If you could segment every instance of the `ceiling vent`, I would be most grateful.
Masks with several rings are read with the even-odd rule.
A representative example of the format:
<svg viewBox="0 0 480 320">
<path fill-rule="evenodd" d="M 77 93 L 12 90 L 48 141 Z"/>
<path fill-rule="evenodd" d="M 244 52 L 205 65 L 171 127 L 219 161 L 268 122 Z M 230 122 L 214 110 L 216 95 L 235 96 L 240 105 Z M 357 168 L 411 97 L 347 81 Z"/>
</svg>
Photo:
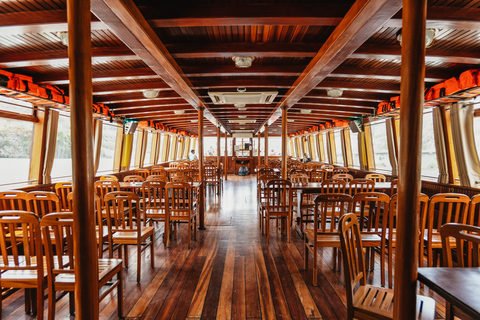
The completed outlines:
<svg viewBox="0 0 480 320">
<path fill-rule="evenodd" d="M 233 139 L 234 138 L 253 138 L 253 133 L 247 130 L 235 130 L 238 132 L 232 132 Z"/>
<path fill-rule="evenodd" d="M 277 95 L 279 91 L 271 91 L 269 92 L 208 92 L 208 93 L 214 104 L 271 104 Z"/>
<path fill-rule="evenodd" d="M 256 120 L 255 119 L 251 120 L 253 119 L 248 120 L 250 119 L 246 119 L 244 120 L 228 120 L 229 123 L 243 124 L 256 123 Z"/>
</svg>

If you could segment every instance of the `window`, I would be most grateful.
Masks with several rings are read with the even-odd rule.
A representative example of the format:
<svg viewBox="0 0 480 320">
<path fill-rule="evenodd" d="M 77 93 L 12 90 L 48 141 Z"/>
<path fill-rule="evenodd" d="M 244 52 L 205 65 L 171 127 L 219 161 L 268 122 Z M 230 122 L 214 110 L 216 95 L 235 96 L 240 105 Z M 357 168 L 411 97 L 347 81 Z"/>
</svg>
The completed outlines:
<svg viewBox="0 0 480 320">
<path fill-rule="evenodd" d="M 102 138 L 102 142 L 100 155 L 98 172 L 107 171 L 112 171 L 114 165 L 115 147 L 117 131 L 117 126 L 109 124 L 104 122 L 103 127 Z"/>
<path fill-rule="evenodd" d="M 27 182 L 29 177 L 30 161 L 34 127 L 34 123 L 27 121 L 0 118 L 0 185 L 16 183 Z M 22 107 L 20 104 L 12 104 L 4 102 L 11 100 L 1 96 L 0 103 L 0 109 L 2 110 L 25 114 L 32 114 L 31 108 Z M 13 102 L 17 102 L 15 99 Z"/>
<path fill-rule="evenodd" d="M 434 137 L 433 120 L 433 112 L 429 111 L 423 115 L 423 120 L 422 143 L 422 148 L 421 175 L 424 176 L 434 177 L 438 177 L 439 173 L 438 164 L 436 157 L 436 153 Z"/>
<path fill-rule="evenodd" d="M 325 162 L 328 162 L 329 164 L 330 160 L 328 154 L 329 154 L 329 150 L 328 148 L 327 141 L 328 137 L 326 132 L 323 132 L 322 134 L 324 146 L 325 154 Z"/>
<path fill-rule="evenodd" d="M 281 146 L 281 137 L 269 137 L 269 142 L 268 140 L 269 146 L 269 151 L 268 155 L 271 156 L 281 156 L 281 151 L 282 153 Z"/>
<path fill-rule="evenodd" d="M 207 156 L 216 156 L 217 154 L 217 138 L 215 137 L 204 137 L 204 155 Z"/>
<path fill-rule="evenodd" d="M 475 142 L 476 146 L 477 153 L 480 157 L 480 117 L 474 117 L 474 129 L 473 127 L 474 133 Z"/>
<path fill-rule="evenodd" d="M 51 175 L 51 178 L 69 177 L 72 176 L 72 168 L 71 145 L 71 139 L 70 118 L 68 115 L 60 114 L 58 122 L 57 137 L 56 141 L 55 154 Z"/>
<path fill-rule="evenodd" d="M 159 144 L 158 145 L 158 149 L 157 154 L 159 155 L 157 163 L 160 162 L 161 162 L 161 153 L 163 149 L 164 138 L 164 134 L 159 132 L 158 137 L 160 140 Z M 190 152 L 189 150 L 188 152 Z"/>
<path fill-rule="evenodd" d="M 360 167 L 359 157 L 358 142 L 358 133 L 353 133 L 351 130 L 350 134 L 352 153 L 353 163 L 354 167 Z"/>
<path fill-rule="evenodd" d="M 137 143 L 138 131 L 135 131 L 133 135 L 132 147 L 130 164 L 130 168 L 138 168 L 138 166 L 135 166 L 135 154 L 136 156 Z"/>
<path fill-rule="evenodd" d="M 153 136 L 152 132 L 147 131 L 146 134 L 146 148 L 144 162 L 144 166 L 148 166 L 151 165 L 151 160 L 150 162 L 151 157 L 152 143 L 152 136 Z"/>
<path fill-rule="evenodd" d="M 343 151 L 341 138 L 340 134 L 342 133 L 340 131 L 336 131 L 335 133 L 334 131 L 335 148 L 336 152 L 337 164 L 342 165 L 344 164 L 343 155 Z"/>
<path fill-rule="evenodd" d="M 236 138 L 235 143 L 235 156 L 249 156 L 250 154 L 250 149 L 254 150 L 253 149 L 253 147 L 251 144 L 251 139 L 249 138 Z"/>
<path fill-rule="evenodd" d="M 375 164 L 376 169 L 392 170 L 389 158 L 387 142 L 386 138 L 386 127 L 385 120 L 382 120 L 371 124 L 371 132 L 373 144 L 373 149 Z"/>
</svg>

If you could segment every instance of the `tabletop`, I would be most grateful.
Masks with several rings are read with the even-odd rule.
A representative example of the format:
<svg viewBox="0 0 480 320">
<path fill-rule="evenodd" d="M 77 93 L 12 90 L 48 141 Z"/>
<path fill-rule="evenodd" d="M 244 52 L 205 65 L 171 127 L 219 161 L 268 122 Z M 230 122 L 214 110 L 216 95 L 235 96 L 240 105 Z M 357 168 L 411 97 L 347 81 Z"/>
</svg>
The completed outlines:
<svg viewBox="0 0 480 320">
<path fill-rule="evenodd" d="M 455 306 L 474 318 L 480 319 L 480 285 L 480 268 L 455 268 L 440 267 L 436 268 L 418 268 L 418 280 L 426 285 Z"/>
</svg>

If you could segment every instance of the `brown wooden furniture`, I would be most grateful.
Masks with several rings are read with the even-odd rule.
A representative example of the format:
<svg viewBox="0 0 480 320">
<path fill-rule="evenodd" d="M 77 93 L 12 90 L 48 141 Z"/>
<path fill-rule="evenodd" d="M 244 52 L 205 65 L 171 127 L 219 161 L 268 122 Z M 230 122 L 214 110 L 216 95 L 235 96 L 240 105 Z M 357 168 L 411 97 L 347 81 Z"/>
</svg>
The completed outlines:
<svg viewBox="0 0 480 320">
<path fill-rule="evenodd" d="M 27 209 L 26 198 L 27 193 L 23 191 L 15 190 L 11 190 L 7 191 L 4 191 L 0 192 L 0 210 L 25 210 Z"/>
<path fill-rule="evenodd" d="M 150 174 L 150 170 L 146 169 L 137 169 L 135 170 L 134 171 L 134 175 L 138 175 L 144 178 L 144 181 Z"/>
<path fill-rule="evenodd" d="M 350 195 L 354 196 L 355 194 L 363 192 L 373 192 L 375 187 L 375 182 L 369 179 L 354 179 L 349 182 L 349 187 Z"/>
<path fill-rule="evenodd" d="M 169 244 L 170 225 L 169 216 L 166 211 L 166 207 L 165 188 L 166 183 L 162 181 L 147 181 L 143 183 L 143 196 L 142 200 L 143 204 L 142 206 L 145 213 L 144 225 L 146 226 L 148 222 L 152 227 L 154 222 L 160 221 L 164 221 L 164 243 L 167 247 Z"/>
<path fill-rule="evenodd" d="M 145 178 L 143 176 L 139 175 L 129 175 L 124 177 L 123 182 L 141 182 L 145 181 Z M 147 177 L 148 179 L 148 176 Z"/>
<path fill-rule="evenodd" d="M 116 176 L 110 175 L 102 175 L 100 178 L 100 180 L 111 180 L 118 181 L 118 178 Z"/>
<path fill-rule="evenodd" d="M 372 174 L 367 174 L 365 177 L 365 179 L 369 179 L 372 180 L 377 183 L 378 182 L 386 182 L 386 178 L 385 175 L 376 173 L 370 173 Z"/>
<path fill-rule="evenodd" d="M 393 319 L 393 303 L 394 297 L 393 290 L 369 285 L 366 284 L 366 276 L 363 252 L 362 238 L 359 223 L 355 214 L 346 214 L 340 218 L 339 225 L 340 242 L 343 255 L 345 281 L 347 300 L 347 319 L 371 320 L 376 319 Z M 417 319 L 434 319 L 435 313 L 435 303 L 433 299 L 428 297 L 417 295 Z"/>
<path fill-rule="evenodd" d="M 25 312 L 37 314 L 37 319 L 41 320 L 44 316 L 44 289 L 46 273 L 44 269 L 43 250 L 40 229 L 40 223 L 38 217 L 31 212 L 7 210 L 0 212 L 0 231 L 0 248 L 1 252 L 0 267 L 1 274 L 0 281 L 0 288 L 25 288 Z M 0 319 L 1 317 L 1 303 L 2 297 L 0 294 Z"/>
<path fill-rule="evenodd" d="M 420 251 L 420 257 L 423 257 L 424 250 L 426 251 L 428 264 L 427 266 L 431 267 L 436 265 L 437 256 L 441 251 L 442 246 L 441 244 L 440 229 L 443 224 L 448 223 L 460 223 L 465 224 L 467 220 L 468 207 L 471 199 L 467 196 L 462 194 L 446 193 L 433 195 L 430 199 L 427 213 L 423 218 L 421 222 L 422 229 Z"/>
<path fill-rule="evenodd" d="M 43 234 L 45 253 L 47 271 L 48 297 L 49 295 L 48 320 L 55 320 L 56 302 L 56 291 L 65 291 L 70 292 L 71 297 L 70 302 L 71 315 L 74 311 L 73 294 L 75 290 L 75 268 L 73 230 L 73 214 L 69 212 L 53 213 L 42 218 L 40 224 Z M 116 288 L 117 290 L 118 317 L 122 317 L 123 292 L 122 283 L 122 259 L 98 259 L 98 278 L 100 291 L 99 298 L 100 302 Z"/>
<path fill-rule="evenodd" d="M 214 193 L 219 194 L 221 187 L 221 182 L 220 177 L 219 170 L 217 166 L 211 165 L 207 165 L 204 167 L 205 177 L 205 182 L 206 186 L 210 185 L 214 187 Z"/>
<path fill-rule="evenodd" d="M 348 174 L 348 169 L 344 167 L 334 167 L 332 171 L 333 176 L 334 175 L 339 174 Z"/>
<path fill-rule="evenodd" d="M 168 178 L 165 173 L 164 175 L 152 175 L 148 176 L 146 180 L 144 181 L 159 181 L 168 182 Z M 165 172 L 164 170 L 163 172 Z"/>
<path fill-rule="evenodd" d="M 26 194 L 26 198 L 27 204 L 27 211 L 33 212 L 40 218 L 50 213 L 55 212 L 60 212 L 61 210 L 59 197 L 55 193 L 46 191 L 33 191 Z"/>
<path fill-rule="evenodd" d="M 347 184 L 348 183 L 344 180 L 340 179 L 328 179 L 321 182 L 321 193 L 345 193 L 345 188 Z"/>
<path fill-rule="evenodd" d="M 320 169 L 314 169 L 309 172 L 310 174 L 310 181 L 313 182 L 321 182 L 327 179 L 327 176 L 328 172 L 324 170 Z"/>
<path fill-rule="evenodd" d="M 330 247 L 334 248 L 333 261 L 333 270 L 336 270 L 336 266 L 337 248 L 340 248 L 340 241 L 337 224 L 340 217 L 351 210 L 353 202 L 353 198 L 349 195 L 336 193 L 318 195 L 315 199 L 314 211 L 313 228 L 306 228 L 304 232 L 304 269 L 308 270 L 308 260 L 309 252 L 311 252 L 313 257 L 313 285 L 317 287 L 317 260 L 318 248 L 325 247 Z"/>
<path fill-rule="evenodd" d="M 73 186 L 71 182 L 60 182 L 55 184 L 55 192 L 59 198 L 60 202 L 61 211 L 66 211 L 71 212 L 72 210 L 71 205 L 70 207 L 69 202 L 67 199 L 68 194 L 72 192 L 73 190 Z"/>
<path fill-rule="evenodd" d="M 338 179 L 345 180 L 348 184 L 352 179 L 353 181 L 353 176 L 347 173 L 335 173 L 337 174 L 333 174 L 332 179 Z"/>
<path fill-rule="evenodd" d="M 140 282 L 141 264 L 143 251 L 150 247 L 150 253 L 151 267 L 154 268 L 154 227 L 150 226 L 144 226 L 142 220 L 145 218 L 140 207 L 139 197 L 135 194 L 131 192 L 121 191 L 115 191 L 107 194 L 104 199 L 106 208 L 107 218 L 107 222 L 109 229 L 111 242 L 110 246 L 117 245 L 123 246 L 125 253 L 125 263 L 128 267 L 128 246 L 133 245 L 137 246 L 137 282 Z M 122 258 L 121 248 L 118 249 L 119 258 Z"/>
<path fill-rule="evenodd" d="M 120 184 L 118 181 L 112 180 L 99 180 L 94 183 L 95 193 L 100 197 L 101 201 L 101 202 L 102 211 L 105 211 L 105 203 L 104 199 L 106 194 L 116 191 L 120 191 Z M 105 218 L 105 213 L 104 216 Z"/>
<path fill-rule="evenodd" d="M 286 220 L 286 222 L 282 222 L 283 229 L 286 229 L 287 237 L 287 241 L 290 242 L 291 236 L 290 228 L 292 216 L 293 194 L 292 183 L 287 180 L 275 179 L 267 182 L 266 199 L 262 212 L 265 225 L 265 229 L 268 242 L 270 238 L 270 219 L 279 219 Z"/>
</svg>

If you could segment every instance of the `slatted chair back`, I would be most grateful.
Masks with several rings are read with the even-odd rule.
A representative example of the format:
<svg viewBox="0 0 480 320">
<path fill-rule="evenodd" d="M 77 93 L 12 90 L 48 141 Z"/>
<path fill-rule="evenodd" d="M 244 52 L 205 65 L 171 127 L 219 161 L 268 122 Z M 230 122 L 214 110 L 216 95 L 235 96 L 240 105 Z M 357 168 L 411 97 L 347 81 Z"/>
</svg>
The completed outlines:
<svg viewBox="0 0 480 320">
<path fill-rule="evenodd" d="M 179 176 L 173 177 L 171 180 L 171 182 L 184 182 L 186 183 L 193 184 L 194 181 L 192 177 L 180 175 Z"/>
<path fill-rule="evenodd" d="M 289 177 L 293 175 L 294 174 L 299 174 L 297 173 L 303 174 L 307 174 L 307 171 L 303 169 L 299 168 L 294 168 L 290 170 L 288 174 Z"/>
<path fill-rule="evenodd" d="M 175 169 L 178 165 L 178 162 L 170 162 L 169 165 L 169 167 L 174 167 Z"/>
<path fill-rule="evenodd" d="M 27 209 L 26 198 L 27 192 L 16 190 L 7 191 L 4 191 L 0 192 L 0 210 L 20 210 L 24 211 Z"/>
<path fill-rule="evenodd" d="M 140 223 L 143 217 L 142 216 L 140 208 L 140 201 L 138 195 L 132 192 L 122 191 L 114 191 L 106 194 L 104 200 L 108 218 L 106 223 L 110 223 L 109 228 L 114 233 L 118 231 L 131 231 L 135 232 L 139 230 Z"/>
<path fill-rule="evenodd" d="M 100 180 L 111 180 L 118 181 L 118 178 L 116 176 L 110 175 L 104 175 L 100 177 Z"/>
<path fill-rule="evenodd" d="M 192 202 L 190 198 L 191 192 L 191 186 L 189 183 L 181 182 L 171 182 L 167 183 L 165 187 L 168 195 L 169 213 L 171 217 L 186 216 L 190 216 L 192 211 Z"/>
<path fill-rule="evenodd" d="M 188 168 L 189 169 L 183 169 L 182 172 L 182 176 L 191 177 L 195 182 L 195 172 L 196 170 Z"/>
<path fill-rule="evenodd" d="M 309 183 L 309 178 L 307 174 L 297 173 L 296 174 L 292 174 L 290 177 L 290 181 L 295 184 L 305 184 Z"/>
<path fill-rule="evenodd" d="M 323 181 L 327 179 L 327 176 L 328 172 L 324 170 L 320 169 L 312 169 L 314 170 L 310 171 L 310 181 L 318 183 Z"/>
<path fill-rule="evenodd" d="M 480 204 L 479 206 L 480 200 L 480 194 L 479 194 L 472 196 L 469 207 L 469 211 L 467 220 L 467 224 L 476 226 L 480 226 Z"/>
<path fill-rule="evenodd" d="M 27 205 L 27 210 L 36 214 L 40 218 L 50 213 L 55 212 L 60 212 L 61 210 L 59 197 L 55 193 L 46 191 L 34 191 L 27 193 L 26 197 Z"/>
<path fill-rule="evenodd" d="M 391 183 L 390 195 L 392 196 L 397 193 L 398 183 L 398 179 L 394 179 L 396 180 L 392 180 Z"/>
<path fill-rule="evenodd" d="M 348 184 L 352 179 L 353 181 L 353 176 L 347 173 L 337 173 L 332 176 L 332 179 L 338 179 L 345 180 Z"/>
<path fill-rule="evenodd" d="M 166 177 L 166 171 L 164 167 L 163 166 L 159 166 L 159 167 L 152 168 L 151 171 L 151 175 L 165 175 Z"/>
<path fill-rule="evenodd" d="M 352 198 L 354 199 L 353 212 L 359 216 L 360 226 L 360 230 L 364 233 L 371 233 L 382 234 L 382 218 L 387 219 L 388 215 L 390 201 L 390 197 L 384 193 L 376 192 L 364 192 L 362 193 L 358 193 Z"/>
<path fill-rule="evenodd" d="M 262 175 L 271 175 L 275 174 L 275 172 L 274 168 L 266 167 L 262 168 L 260 168 L 257 172 L 257 178 Z"/>
<path fill-rule="evenodd" d="M 322 189 L 322 193 L 345 193 L 345 190 L 347 182 L 343 180 L 339 179 L 329 179 L 322 181 L 321 185 Z"/>
<path fill-rule="evenodd" d="M 167 175 L 170 182 L 171 180 L 171 179 L 177 176 L 181 175 L 181 174 L 180 170 L 175 167 L 174 169 L 170 169 L 167 171 Z"/>
<path fill-rule="evenodd" d="M 143 209 L 145 213 L 144 225 L 151 221 L 152 222 L 156 220 L 164 220 L 165 218 L 166 207 L 165 188 L 166 182 L 160 181 L 147 181 L 142 184 L 143 192 L 143 196 L 142 200 L 143 204 Z"/>
<path fill-rule="evenodd" d="M 190 164 L 187 162 L 180 162 L 177 166 L 178 169 L 183 170 L 188 169 L 190 168 Z"/>
<path fill-rule="evenodd" d="M 267 205 L 272 212 L 278 211 L 283 212 L 287 211 L 291 213 L 293 201 L 293 193 L 292 184 L 289 180 L 275 179 L 267 182 L 267 189 L 266 194 L 267 200 Z"/>
<path fill-rule="evenodd" d="M 105 209 L 105 195 L 111 192 L 118 191 L 120 191 L 120 185 L 118 181 L 106 180 L 99 180 L 94 183 L 95 193 L 100 196 L 102 209 Z"/>
<path fill-rule="evenodd" d="M 365 179 L 370 179 L 376 182 L 386 182 L 386 176 L 382 174 L 374 173 L 370 174 L 367 174 L 365 177 Z"/>
<path fill-rule="evenodd" d="M 276 175 L 262 175 L 258 177 L 257 182 L 257 195 L 259 202 L 266 199 L 266 195 L 267 183 L 272 180 L 280 178 Z"/>
<path fill-rule="evenodd" d="M 55 184 L 55 192 L 57 195 L 60 201 L 61 211 L 71 211 L 71 208 L 68 203 L 67 199 L 67 195 L 73 191 L 73 187 L 72 182 L 60 182 Z"/>
<path fill-rule="evenodd" d="M 353 203 L 353 199 L 350 195 L 339 193 L 332 193 L 328 194 L 320 194 L 315 199 L 314 233 L 314 242 L 316 242 L 318 233 L 338 233 L 338 224 L 337 226 L 338 219 L 346 213 L 351 211 Z"/>
<path fill-rule="evenodd" d="M 150 174 L 150 170 L 146 169 L 138 169 L 134 170 L 134 175 L 136 175 L 140 176 L 144 178 L 144 181 Z"/>
<path fill-rule="evenodd" d="M 145 178 L 139 175 L 128 175 L 124 177 L 123 181 L 126 182 L 144 182 L 145 180 Z"/>
<path fill-rule="evenodd" d="M 333 165 L 331 165 L 325 164 L 321 166 L 321 169 L 326 170 L 328 170 L 333 171 L 334 167 Z"/>
<path fill-rule="evenodd" d="M 150 175 L 150 177 L 149 175 L 145 181 L 159 181 L 168 182 L 168 179 L 166 175 Z"/>
<path fill-rule="evenodd" d="M 355 194 L 363 192 L 372 192 L 374 191 L 375 183 L 373 180 L 367 179 L 354 179 L 350 181 L 349 185 L 350 191 L 350 195 L 354 196 Z"/>
<path fill-rule="evenodd" d="M 480 267 L 479 247 L 480 243 L 480 227 L 471 225 L 451 223 L 447 223 L 441 227 L 440 232 L 442 241 L 443 263 L 443 267 Z M 455 241 L 455 246 L 451 245 L 452 241 Z M 456 255 L 456 259 L 452 258 Z M 456 263 L 454 266 L 454 260 Z"/>
<path fill-rule="evenodd" d="M 316 170 L 322 170 L 322 164 L 318 162 L 312 162 L 312 166 L 313 168 L 311 169 Z"/>
<path fill-rule="evenodd" d="M 0 212 L 0 231 L 0 249 L 1 254 L 0 261 L 0 270 L 1 274 L 0 281 L 0 287 L 27 288 L 35 288 L 37 297 L 36 306 L 38 318 L 43 320 L 44 300 L 44 269 L 43 248 L 40 227 L 40 222 L 37 216 L 31 212 L 16 210 L 6 210 Z M 24 301 L 28 301 L 27 296 Z"/>
<path fill-rule="evenodd" d="M 333 175 L 340 174 L 348 174 L 348 169 L 344 167 L 337 167 L 333 168 L 333 172 L 332 170 Z"/>
</svg>

